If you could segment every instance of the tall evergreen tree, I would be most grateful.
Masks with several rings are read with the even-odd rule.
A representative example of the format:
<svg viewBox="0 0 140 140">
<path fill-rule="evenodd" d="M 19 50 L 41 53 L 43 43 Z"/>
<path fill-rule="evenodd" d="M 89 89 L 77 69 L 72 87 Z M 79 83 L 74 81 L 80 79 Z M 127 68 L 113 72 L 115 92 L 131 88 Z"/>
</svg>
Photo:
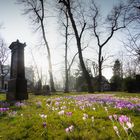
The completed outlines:
<svg viewBox="0 0 140 140">
<path fill-rule="evenodd" d="M 110 81 L 111 81 L 111 89 L 114 91 L 120 91 L 122 88 L 122 83 L 123 77 L 122 66 L 121 62 L 117 59 L 114 64 L 113 69 L 113 75 Z"/>
<path fill-rule="evenodd" d="M 122 66 L 121 62 L 117 59 L 114 64 L 113 69 L 113 75 L 116 76 L 123 78 L 121 77 L 123 77 Z"/>
</svg>

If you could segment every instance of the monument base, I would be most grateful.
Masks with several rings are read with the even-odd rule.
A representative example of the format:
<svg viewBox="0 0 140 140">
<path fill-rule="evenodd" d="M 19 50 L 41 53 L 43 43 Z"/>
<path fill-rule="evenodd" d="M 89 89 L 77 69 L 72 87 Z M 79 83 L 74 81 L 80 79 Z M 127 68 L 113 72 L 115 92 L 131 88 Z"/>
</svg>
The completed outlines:
<svg viewBox="0 0 140 140">
<path fill-rule="evenodd" d="M 28 99 L 27 86 L 27 80 L 26 79 L 16 78 L 17 79 L 12 79 L 8 81 L 8 91 L 6 97 L 7 100 L 10 101 L 20 100 L 24 100 Z"/>
</svg>

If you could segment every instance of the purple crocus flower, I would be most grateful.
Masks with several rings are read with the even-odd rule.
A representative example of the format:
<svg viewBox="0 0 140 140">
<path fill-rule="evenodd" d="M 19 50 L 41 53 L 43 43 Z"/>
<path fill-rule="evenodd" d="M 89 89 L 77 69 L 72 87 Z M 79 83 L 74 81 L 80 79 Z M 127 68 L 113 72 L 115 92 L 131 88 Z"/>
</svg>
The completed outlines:
<svg viewBox="0 0 140 140">
<path fill-rule="evenodd" d="M 72 112 L 66 112 L 67 117 L 68 116 L 72 116 Z"/>
<path fill-rule="evenodd" d="M 17 102 L 16 101 L 15 106 L 20 107 L 24 106 L 26 105 L 22 102 Z"/>
<path fill-rule="evenodd" d="M 0 108 L 0 112 L 5 112 L 9 110 L 9 108 Z"/>
<path fill-rule="evenodd" d="M 42 124 L 45 129 L 47 125 L 46 122 L 42 122 L 44 123 Z"/>
<path fill-rule="evenodd" d="M 121 124 L 125 123 L 129 121 L 129 118 L 125 115 L 121 115 L 118 119 L 120 123 Z"/>
<path fill-rule="evenodd" d="M 109 118 L 112 122 L 113 118 L 112 115 L 109 115 Z"/>
</svg>

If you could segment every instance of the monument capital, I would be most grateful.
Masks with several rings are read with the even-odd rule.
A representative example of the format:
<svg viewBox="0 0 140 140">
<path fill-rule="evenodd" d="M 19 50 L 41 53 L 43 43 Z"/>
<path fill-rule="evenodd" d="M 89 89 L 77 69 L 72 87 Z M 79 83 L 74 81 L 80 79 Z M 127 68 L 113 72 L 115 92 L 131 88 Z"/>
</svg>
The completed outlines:
<svg viewBox="0 0 140 140">
<path fill-rule="evenodd" d="M 17 41 L 11 43 L 11 45 L 9 47 L 11 50 L 16 49 L 20 47 L 20 48 L 24 48 L 26 45 L 26 43 L 20 43 L 18 39 L 17 40 Z"/>
</svg>

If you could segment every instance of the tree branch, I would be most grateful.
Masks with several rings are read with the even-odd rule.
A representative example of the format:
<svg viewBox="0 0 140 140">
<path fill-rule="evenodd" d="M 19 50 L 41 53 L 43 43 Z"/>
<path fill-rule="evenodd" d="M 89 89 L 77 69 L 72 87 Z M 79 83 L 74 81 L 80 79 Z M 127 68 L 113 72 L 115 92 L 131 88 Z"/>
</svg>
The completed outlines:
<svg viewBox="0 0 140 140">
<path fill-rule="evenodd" d="M 75 58 L 78 54 L 78 51 L 73 57 L 71 62 L 68 68 L 68 71 L 70 71 L 70 70 Z M 82 51 L 88 47 L 89 46 L 87 46 L 83 48 Z"/>
<path fill-rule="evenodd" d="M 81 31 L 79 38 L 81 39 L 83 33 L 86 26 L 86 23 L 84 23 L 84 24 Z"/>
</svg>

